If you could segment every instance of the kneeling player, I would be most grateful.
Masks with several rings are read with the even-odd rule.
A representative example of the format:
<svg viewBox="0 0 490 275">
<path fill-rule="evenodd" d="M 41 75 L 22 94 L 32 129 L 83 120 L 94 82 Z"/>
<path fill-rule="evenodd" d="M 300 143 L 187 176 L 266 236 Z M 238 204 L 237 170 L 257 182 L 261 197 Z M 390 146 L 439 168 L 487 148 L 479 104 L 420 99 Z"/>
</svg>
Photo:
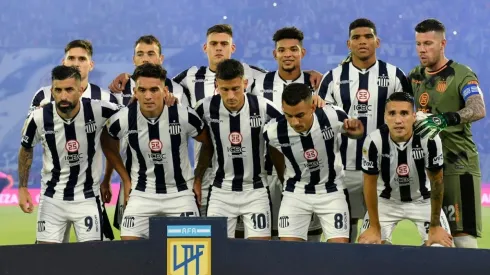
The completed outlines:
<svg viewBox="0 0 490 275">
<path fill-rule="evenodd" d="M 272 121 L 265 127 L 264 136 L 270 147 L 271 158 L 280 178 L 284 185 L 283 197 L 279 213 L 279 236 L 281 240 L 292 241 L 307 240 L 308 227 L 314 212 L 320 220 L 324 234 L 328 242 L 348 243 L 349 239 L 350 227 L 350 214 L 347 193 L 343 186 L 343 171 L 339 153 L 338 142 L 339 132 L 351 138 L 359 138 L 363 135 L 364 129 L 361 122 L 356 119 L 349 119 L 344 111 L 332 105 L 328 105 L 323 108 L 316 108 L 312 101 L 312 94 L 307 85 L 300 83 L 292 83 L 285 88 L 282 97 L 282 108 L 285 115 Z"/>
<path fill-rule="evenodd" d="M 415 120 L 414 104 L 413 97 L 406 93 L 394 93 L 388 99 L 385 109 L 385 117 L 386 125 L 368 135 L 364 143 L 362 154 L 362 167 L 364 174 L 364 194 L 368 212 L 365 217 L 358 243 L 391 243 L 392 233 L 398 222 L 407 219 L 415 223 L 422 238 L 426 245 L 452 246 L 452 239 L 445 215 L 441 212 L 443 195 L 443 165 L 442 144 L 439 136 L 432 140 L 413 133 L 413 127 Z M 381 175 L 379 181 L 377 175 Z"/>
<path fill-rule="evenodd" d="M 200 186 L 194 186 L 195 195 L 188 187 L 188 183 L 193 180 L 192 170 L 188 158 L 188 137 L 192 137 L 203 144 L 203 148 L 207 149 L 210 144 L 209 137 L 203 123 L 192 109 L 179 105 L 165 107 L 164 99 L 166 91 L 165 87 L 166 71 L 159 65 L 146 63 L 136 68 L 133 75 L 136 85 L 134 92 L 137 101 L 124 108 L 116 115 L 111 118 L 108 133 L 118 139 L 126 138 L 128 145 L 128 160 L 131 164 L 131 186 L 125 185 L 124 195 L 127 205 L 124 212 L 121 233 L 121 240 L 134 240 L 142 238 L 149 238 L 149 217 L 159 215 L 188 217 L 199 216 L 199 212 L 196 197 L 200 202 L 201 190 Z M 203 165 L 209 164 L 210 158 L 206 161 L 202 161 Z M 202 156 L 211 155 L 207 153 Z"/>
</svg>

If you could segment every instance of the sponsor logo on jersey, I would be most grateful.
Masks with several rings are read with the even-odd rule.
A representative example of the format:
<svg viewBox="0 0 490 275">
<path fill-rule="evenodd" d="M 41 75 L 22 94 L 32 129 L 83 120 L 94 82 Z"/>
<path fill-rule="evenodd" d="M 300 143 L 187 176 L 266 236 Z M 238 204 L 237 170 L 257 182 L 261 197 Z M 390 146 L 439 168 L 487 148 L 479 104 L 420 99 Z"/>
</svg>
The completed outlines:
<svg viewBox="0 0 490 275">
<path fill-rule="evenodd" d="M 232 145 L 238 145 L 242 143 L 242 135 L 238 132 L 231 132 L 229 135 L 229 140 Z"/>
<path fill-rule="evenodd" d="M 317 159 L 318 155 L 318 152 L 314 149 L 309 149 L 304 152 L 304 158 L 307 160 L 313 160 Z"/>
<path fill-rule="evenodd" d="M 378 77 L 377 85 L 380 87 L 389 87 L 389 77 L 385 75 L 382 75 Z"/>
<path fill-rule="evenodd" d="M 169 133 L 172 135 L 179 135 L 181 132 L 181 125 L 178 123 L 170 123 L 169 126 Z"/>
<path fill-rule="evenodd" d="M 408 165 L 406 164 L 402 164 L 397 167 L 396 171 L 399 176 L 407 176 L 409 174 L 410 170 Z"/>
<path fill-rule="evenodd" d="M 162 142 L 160 140 L 156 139 L 151 139 L 149 143 L 149 149 L 153 152 L 160 152 L 162 148 Z"/>
<path fill-rule="evenodd" d="M 427 106 L 427 105 L 429 102 L 429 94 L 426 92 L 422 93 L 419 97 L 419 104 L 423 107 Z"/>
<path fill-rule="evenodd" d="M 207 225 L 197 226 L 199 225 L 178 225 L 176 226 L 167 226 L 167 270 L 166 274 L 183 275 L 212 274 L 211 263 L 211 226 Z"/>
<path fill-rule="evenodd" d="M 70 140 L 66 142 L 65 147 L 66 150 L 71 153 L 76 152 L 77 152 L 79 148 L 79 144 L 78 141 L 74 140 Z"/>
<path fill-rule="evenodd" d="M 369 91 L 365 89 L 359 89 L 356 95 L 358 102 L 365 103 L 367 103 L 369 101 L 370 95 Z"/>
<path fill-rule="evenodd" d="M 444 93 L 446 90 L 447 86 L 447 82 L 445 80 L 442 80 L 438 81 L 438 82 L 436 86 L 436 91 L 440 93 Z"/>
</svg>

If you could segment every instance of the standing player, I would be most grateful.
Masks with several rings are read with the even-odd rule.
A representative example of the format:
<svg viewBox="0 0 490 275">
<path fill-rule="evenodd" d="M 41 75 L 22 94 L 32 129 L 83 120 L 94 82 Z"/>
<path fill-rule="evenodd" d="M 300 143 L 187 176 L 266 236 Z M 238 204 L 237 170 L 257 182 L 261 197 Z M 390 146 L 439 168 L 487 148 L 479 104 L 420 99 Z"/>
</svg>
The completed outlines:
<svg viewBox="0 0 490 275">
<path fill-rule="evenodd" d="M 82 96 L 84 98 L 103 100 L 113 103 L 117 103 L 116 97 L 107 91 L 92 83 L 89 83 L 89 73 L 94 69 L 94 61 L 92 60 L 93 52 L 93 48 L 91 42 L 86 40 L 73 40 L 67 44 L 64 50 L 65 54 L 61 65 L 76 67 L 79 71 L 81 76 Z M 46 86 L 40 88 L 31 101 L 30 112 L 55 100 L 52 94 L 52 86 Z M 106 226 L 103 230 L 105 240 L 113 240 L 114 236 L 104 204 L 103 205 L 103 217 Z M 106 161 L 106 169 L 104 177 L 109 179 L 113 171 L 112 165 Z M 67 224 L 64 243 L 69 243 L 70 235 L 71 224 Z M 103 182 L 102 186 L 110 187 L 111 181 L 107 182 Z"/>
<path fill-rule="evenodd" d="M 392 233 L 399 221 L 406 219 L 415 223 L 423 241 L 428 246 L 435 244 L 448 247 L 452 246 L 452 239 L 446 217 L 441 210 L 444 190 L 443 177 L 443 163 L 442 144 L 438 135 L 432 140 L 413 133 L 413 126 L 416 118 L 413 99 L 411 95 L 405 92 L 392 94 L 388 99 L 385 109 L 385 118 L 386 124 L 371 133 L 366 137 L 362 151 L 362 167 L 364 174 L 364 194 L 368 212 L 365 217 L 358 243 L 391 243 Z"/>
<path fill-rule="evenodd" d="M 244 76 L 244 67 L 239 61 L 232 59 L 226 59 L 219 64 L 216 71 L 216 79 L 218 94 L 199 101 L 196 108 L 197 113 L 209 127 L 214 145 L 214 155 L 215 162 L 213 166 L 214 181 L 209 192 L 207 214 L 209 216 L 228 217 L 228 238 L 234 238 L 238 216 L 242 218 L 245 231 L 244 237 L 251 239 L 271 239 L 271 204 L 264 172 L 264 152 L 265 142 L 261 134 L 264 124 L 270 119 L 281 115 L 273 103 L 265 98 L 245 93 L 247 81 Z M 196 176 L 196 182 L 200 183 L 203 179 Z"/>
<path fill-rule="evenodd" d="M 93 48 L 91 42 L 84 40 L 73 40 L 67 44 L 64 51 L 65 53 L 64 57 L 62 61 L 62 65 L 75 67 L 80 71 L 81 77 L 81 83 L 83 90 L 81 97 L 108 101 L 113 103 L 117 103 L 116 97 L 107 91 L 92 83 L 89 83 L 89 73 L 94 69 L 94 61 L 92 60 L 93 52 Z M 30 110 L 31 111 L 48 103 L 53 101 L 54 97 L 51 93 L 51 86 L 46 86 L 40 88 L 35 94 L 31 102 Z"/>
<path fill-rule="evenodd" d="M 51 91 L 55 101 L 31 112 L 23 129 L 22 146 L 19 152 L 19 204 L 24 213 L 33 213 L 32 199 L 27 189 L 28 177 L 33 157 L 33 146 L 40 141 L 44 147 L 41 197 L 39 205 L 37 224 L 37 243 L 62 243 L 68 222 L 73 224 L 79 242 L 102 240 L 102 230 L 104 226 L 100 198 L 108 196 L 109 189 L 101 189 L 99 180 L 102 172 L 102 149 L 120 175 L 123 181 L 129 182 L 129 177 L 115 148 L 101 148 L 100 137 L 105 124 L 109 118 L 118 111 L 118 105 L 103 101 L 80 98 L 83 91 L 80 72 L 75 68 L 62 65 L 52 69 L 52 86 Z"/>
<path fill-rule="evenodd" d="M 445 28 L 442 23 L 434 19 L 426 19 L 415 26 L 417 50 L 421 64 L 412 70 L 410 74 L 417 110 L 431 115 L 416 125 L 416 132 L 424 136 L 432 137 L 439 133 L 442 141 L 445 162 L 444 173 L 444 183 L 445 187 L 443 207 L 447 215 L 456 246 L 466 248 L 477 248 L 476 238 L 481 236 L 482 227 L 481 212 L 481 176 L 478 152 L 471 133 L 471 123 L 486 117 L 485 105 L 476 74 L 466 66 L 446 58 L 444 51 L 447 41 L 445 37 Z"/>
<path fill-rule="evenodd" d="M 133 62 L 136 67 L 147 63 L 159 65 L 163 65 L 164 57 L 162 53 L 161 43 L 154 35 L 146 35 L 138 38 L 134 44 L 134 49 Z M 180 85 L 169 78 L 165 78 L 165 87 L 170 93 L 164 93 L 165 101 L 169 107 L 174 104 L 175 99 L 184 106 L 188 106 L 188 92 Z M 114 93 L 120 105 L 127 106 L 133 97 L 133 92 L 135 89 L 136 84 L 134 78 L 128 75 L 129 81 L 126 83 L 122 92 Z M 124 204 L 124 187 L 120 186 L 117 202 L 117 209 L 114 213 L 114 227 L 120 230 L 125 205 Z M 126 150 L 127 148 L 126 139 L 122 139 L 121 147 L 122 159 L 126 161 Z M 110 174 L 106 173 L 103 183 L 110 183 L 112 172 Z M 131 170 L 130 163 L 126 163 L 127 170 Z"/>
<path fill-rule="evenodd" d="M 117 139 L 127 138 L 130 152 L 131 181 L 132 185 L 124 185 L 124 200 L 127 204 L 123 218 L 121 233 L 121 240 L 134 240 L 149 237 L 149 217 L 159 215 L 189 217 L 200 215 L 194 194 L 188 187 L 189 182 L 193 181 L 192 169 L 188 158 L 187 143 L 188 138 L 192 137 L 204 144 L 203 149 L 211 151 L 209 137 L 203 123 L 192 108 L 179 105 L 175 105 L 165 108 L 164 97 L 167 92 L 165 88 L 166 72 L 160 65 L 146 63 L 137 67 L 132 76 L 136 83 L 134 93 L 137 101 L 122 110 L 110 119 L 109 131 L 110 135 Z M 195 186 L 195 194 L 200 200 L 200 186 Z M 201 178 L 205 169 L 200 168 L 196 176 Z M 210 157 L 202 162 L 205 168 L 209 165 Z M 211 156 L 209 152 L 202 156 Z"/>
<path fill-rule="evenodd" d="M 362 18 L 352 22 L 349 27 L 349 39 L 347 43 L 351 55 L 342 64 L 325 75 L 320 86 L 319 95 L 327 101 L 338 106 L 351 116 L 357 118 L 362 122 L 365 129 L 365 136 L 384 124 L 384 104 L 391 93 L 410 90 L 410 85 L 402 70 L 376 58 L 376 50 L 380 45 L 375 24 L 370 20 Z M 355 140 L 342 136 L 340 150 L 345 172 L 344 184 L 349 192 L 352 214 L 351 224 L 352 228 L 351 242 L 355 242 L 357 238 L 358 220 L 364 217 L 366 211 L 362 191 L 361 150 L 365 137 Z"/>
<path fill-rule="evenodd" d="M 353 138 L 361 138 L 364 130 L 361 122 L 356 119 L 349 119 L 345 112 L 333 105 L 328 105 L 323 108 L 317 108 L 312 102 L 312 94 L 310 89 L 306 84 L 298 83 L 292 83 L 285 88 L 282 97 L 282 108 L 285 115 L 270 122 L 265 126 L 264 137 L 270 147 L 271 157 L 280 179 L 285 185 L 279 215 L 279 236 L 281 240 L 292 241 L 307 240 L 307 233 L 312 214 L 316 214 L 320 220 L 323 230 L 328 242 L 336 242 L 347 243 L 349 239 L 350 226 L 349 222 L 350 212 L 348 202 L 348 194 L 343 185 L 343 172 L 338 153 L 338 138 L 340 133 Z"/>
<path fill-rule="evenodd" d="M 303 46 L 303 40 L 304 36 L 302 31 L 294 27 L 288 27 L 277 30 L 273 36 L 273 40 L 275 44 L 273 55 L 278 64 L 278 70 L 257 76 L 252 86 L 252 94 L 259 95 L 271 100 L 277 106 L 282 106 L 282 93 L 285 87 L 291 83 L 303 83 L 309 86 L 313 93 L 314 89 L 310 84 L 310 73 L 301 70 L 301 59 L 306 55 L 306 50 Z M 270 189 L 273 209 L 273 217 L 278 217 L 282 194 L 282 185 L 277 177 L 277 173 L 273 167 L 269 154 L 266 154 L 265 167 L 267 174 L 267 181 Z M 321 225 L 316 215 L 313 215 L 308 234 L 308 240 L 318 242 L 321 238 Z M 324 101 L 317 95 L 313 95 L 313 103 L 321 109 L 324 105 Z M 273 219 L 272 224 L 272 236 L 277 238 L 277 219 Z"/>
</svg>

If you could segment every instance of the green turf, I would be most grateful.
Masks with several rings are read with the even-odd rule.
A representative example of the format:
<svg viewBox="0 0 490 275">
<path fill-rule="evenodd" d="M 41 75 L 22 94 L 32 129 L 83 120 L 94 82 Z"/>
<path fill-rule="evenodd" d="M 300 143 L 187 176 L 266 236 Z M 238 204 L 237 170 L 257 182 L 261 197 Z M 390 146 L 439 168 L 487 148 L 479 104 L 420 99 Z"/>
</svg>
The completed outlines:
<svg viewBox="0 0 490 275">
<path fill-rule="evenodd" d="M 29 214 L 24 214 L 19 207 L 0 207 L 0 217 L 2 221 L 0 228 L 0 245 L 31 244 L 35 242 L 36 218 L 36 212 Z M 404 221 L 399 224 L 394 233 L 393 238 L 394 244 L 420 245 L 421 241 L 414 224 Z M 483 238 L 478 239 L 479 247 L 489 249 L 490 247 L 490 236 L 484 230 L 490 228 L 490 208 L 483 208 L 483 229 L 484 227 Z M 112 225 L 112 220 L 114 211 L 114 207 L 109 207 L 107 209 Z M 119 239 L 119 230 L 113 229 L 117 239 Z M 72 231 L 72 243 L 76 240 Z"/>
</svg>

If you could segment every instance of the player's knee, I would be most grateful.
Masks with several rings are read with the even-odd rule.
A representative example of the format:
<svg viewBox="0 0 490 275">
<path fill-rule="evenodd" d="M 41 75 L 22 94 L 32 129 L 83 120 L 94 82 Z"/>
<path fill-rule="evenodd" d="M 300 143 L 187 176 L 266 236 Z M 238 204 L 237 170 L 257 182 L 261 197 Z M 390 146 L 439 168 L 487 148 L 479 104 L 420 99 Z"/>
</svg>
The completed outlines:
<svg viewBox="0 0 490 275">
<path fill-rule="evenodd" d="M 330 238 L 332 239 L 328 239 L 327 242 L 330 243 L 349 243 L 349 238 Z"/>
<path fill-rule="evenodd" d="M 468 235 L 458 235 L 460 236 L 456 236 L 453 238 L 455 246 L 459 248 L 478 248 L 478 245 L 477 240 L 474 236 Z"/>
<path fill-rule="evenodd" d="M 130 241 L 139 240 L 143 239 L 141 237 L 131 236 L 121 236 L 121 240 L 126 241 Z"/>
<path fill-rule="evenodd" d="M 283 241 L 293 241 L 298 242 L 305 241 L 304 239 L 295 237 L 280 237 L 280 240 Z"/>
</svg>

